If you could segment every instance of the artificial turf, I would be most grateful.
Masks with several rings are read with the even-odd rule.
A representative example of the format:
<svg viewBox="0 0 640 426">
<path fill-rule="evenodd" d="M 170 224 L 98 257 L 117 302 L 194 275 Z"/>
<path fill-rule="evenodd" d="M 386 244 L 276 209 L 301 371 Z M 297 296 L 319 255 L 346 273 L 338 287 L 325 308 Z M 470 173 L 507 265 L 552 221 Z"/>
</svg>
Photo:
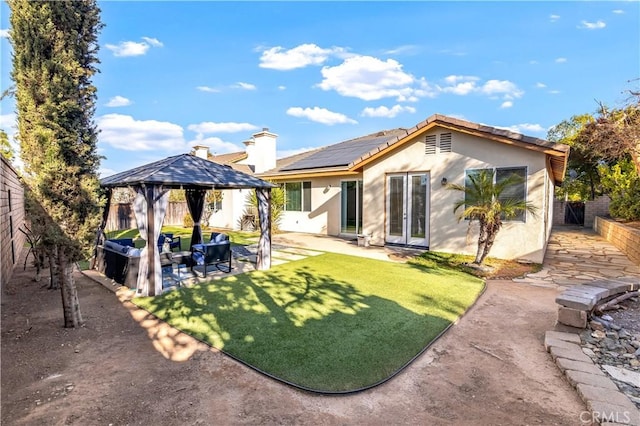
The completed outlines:
<svg viewBox="0 0 640 426">
<path fill-rule="evenodd" d="M 133 302 L 179 329 L 273 376 L 308 389 L 326 392 L 344 392 L 370 386 L 386 379 L 407 363 L 462 314 L 478 297 L 484 286 L 483 281 L 467 274 L 440 267 L 426 268 L 421 266 L 327 253 L 272 267 L 269 271 L 256 271 L 169 292 L 157 297 L 135 298 Z"/>
</svg>

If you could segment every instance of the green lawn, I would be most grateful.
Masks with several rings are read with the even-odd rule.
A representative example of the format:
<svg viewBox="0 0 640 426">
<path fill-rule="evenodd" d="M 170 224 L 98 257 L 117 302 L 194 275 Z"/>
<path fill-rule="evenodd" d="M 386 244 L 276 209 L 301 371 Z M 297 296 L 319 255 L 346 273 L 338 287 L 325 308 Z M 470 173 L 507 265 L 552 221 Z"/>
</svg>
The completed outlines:
<svg viewBox="0 0 640 426">
<path fill-rule="evenodd" d="M 135 298 L 133 302 L 187 333 L 267 373 L 310 389 L 331 392 L 349 391 L 372 385 L 387 378 L 413 358 L 473 303 L 483 289 L 483 281 L 470 275 L 436 266 L 432 268 L 328 253 L 276 266 L 268 271 L 257 271 L 170 292 L 154 298 Z"/>
</svg>

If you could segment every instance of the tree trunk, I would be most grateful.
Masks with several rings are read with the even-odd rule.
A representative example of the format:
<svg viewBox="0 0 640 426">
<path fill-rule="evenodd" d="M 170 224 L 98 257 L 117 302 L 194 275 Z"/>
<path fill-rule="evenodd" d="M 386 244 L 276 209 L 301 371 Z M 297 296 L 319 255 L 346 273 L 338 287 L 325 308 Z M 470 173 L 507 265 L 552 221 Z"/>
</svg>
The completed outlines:
<svg viewBox="0 0 640 426">
<path fill-rule="evenodd" d="M 73 277 L 73 263 L 69 261 L 66 254 L 63 249 L 58 248 L 58 274 L 60 278 L 62 302 L 63 303 L 64 325 L 65 328 L 76 328 L 82 326 L 83 322 L 81 314 L 75 281 Z"/>
<path fill-rule="evenodd" d="M 57 248 L 55 246 L 48 250 L 47 255 L 49 261 L 50 277 L 50 284 L 48 288 L 51 289 L 56 290 L 60 288 L 60 283 L 59 270 L 57 260 Z"/>
<path fill-rule="evenodd" d="M 487 239 L 487 223 L 481 220 L 479 222 L 479 231 L 478 244 L 477 251 L 475 259 L 473 263 L 478 264 L 482 262 L 483 258 L 483 254 Z"/>
<path fill-rule="evenodd" d="M 485 259 L 488 255 L 494 243 L 496 237 L 501 225 L 500 223 L 495 223 L 495 224 L 487 226 L 487 237 L 479 263 L 480 265 Z"/>
</svg>

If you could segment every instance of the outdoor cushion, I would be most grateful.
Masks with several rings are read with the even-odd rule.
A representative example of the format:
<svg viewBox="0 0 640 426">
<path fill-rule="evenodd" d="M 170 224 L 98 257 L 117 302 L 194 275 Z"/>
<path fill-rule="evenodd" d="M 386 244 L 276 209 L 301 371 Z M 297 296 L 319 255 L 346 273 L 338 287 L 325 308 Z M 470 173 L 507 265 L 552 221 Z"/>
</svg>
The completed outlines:
<svg viewBox="0 0 640 426">
<path fill-rule="evenodd" d="M 229 241 L 229 237 L 227 234 L 215 232 L 212 232 L 210 239 L 210 242 L 224 242 Z"/>
<path fill-rule="evenodd" d="M 105 248 L 107 248 L 111 250 L 126 254 L 129 248 L 129 246 L 122 245 L 114 241 L 108 240 L 104 243 Z"/>
<path fill-rule="evenodd" d="M 126 246 L 135 247 L 134 242 L 132 238 L 122 238 L 118 239 L 111 239 L 107 240 L 118 244 L 122 246 Z"/>
</svg>

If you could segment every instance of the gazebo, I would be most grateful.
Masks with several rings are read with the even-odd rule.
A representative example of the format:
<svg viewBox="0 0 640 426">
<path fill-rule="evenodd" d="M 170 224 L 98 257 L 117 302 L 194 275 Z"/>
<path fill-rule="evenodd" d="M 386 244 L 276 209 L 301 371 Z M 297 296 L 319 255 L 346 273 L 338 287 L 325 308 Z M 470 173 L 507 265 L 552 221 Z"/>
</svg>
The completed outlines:
<svg viewBox="0 0 640 426">
<path fill-rule="evenodd" d="M 185 189 L 187 205 L 194 222 L 191 244 L 202 243 L 201 219 L 203 211 L 206 191 L 212 189 L 255 189 L 258 201 L 259 222 L 261 232 L 258 247 L 256 269 L 263 270 L 269 269 L 271 265 L 271 225 L 270 221 L 271 201 L 271 189 L 275 185 L 226 166 L 189 154 L 181 154 L 115 174 L 101 180 L 101 186 L 107 190 L 107 201 L 98 235 L 98 243 L 105 238 L 104 232 L 111 201 L 112 189 L 118 187 L 131 187 L 136 193 L 133 207 L 140 235 L 147 243 L 141 254 L 136 292 L 136 296 L 154 296 L 162 293 L 162 282 L 160 256 L 157 246 L 154 242 L 158 240 L 168 203 L 170 189 Z"/>
</svg>

